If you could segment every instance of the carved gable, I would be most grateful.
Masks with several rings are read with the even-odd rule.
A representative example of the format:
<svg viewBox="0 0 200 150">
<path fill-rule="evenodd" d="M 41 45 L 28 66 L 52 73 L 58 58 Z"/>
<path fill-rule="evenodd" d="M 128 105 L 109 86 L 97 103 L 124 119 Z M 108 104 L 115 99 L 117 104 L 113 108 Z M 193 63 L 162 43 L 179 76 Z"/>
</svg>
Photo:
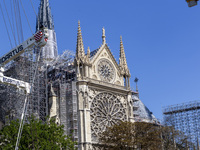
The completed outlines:
<svg viewBox="0 0 200 150">
<path fill-rule="evenodd" d="M 91 73 L 90 77 L 94 79 L 110 83 L 119 85 L 124 86 L 123 79 L 124 78 L 120 75 L 120 71 L 119 66 L 116 61 L 110 50 L 107 45 L 108 44 L 103 44 L 97 51 L 96 49 L 96 53 L 91 59 L 91 64 L 92 64 L 90 72 Z"/>
</svg>

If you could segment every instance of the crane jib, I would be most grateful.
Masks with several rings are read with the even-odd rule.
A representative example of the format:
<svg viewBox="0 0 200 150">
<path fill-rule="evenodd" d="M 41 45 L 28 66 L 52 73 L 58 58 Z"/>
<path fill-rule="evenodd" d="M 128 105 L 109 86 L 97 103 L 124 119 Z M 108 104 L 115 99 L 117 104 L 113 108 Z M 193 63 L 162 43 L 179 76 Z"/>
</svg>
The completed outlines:
<svg viewBox="0 0 200 150">
<path fill-rule="evenodd" d="M 5 62 L 16 55 L 20 53 L 18 52 L 20 52 L 24 49 L 23 46 L 24 45 L 21 45 L 16 48 L 12 50 L 7 54 L 5 55 L 1 58 L 0 59 L 0 64 L 4 63 Z"/>
</svg>

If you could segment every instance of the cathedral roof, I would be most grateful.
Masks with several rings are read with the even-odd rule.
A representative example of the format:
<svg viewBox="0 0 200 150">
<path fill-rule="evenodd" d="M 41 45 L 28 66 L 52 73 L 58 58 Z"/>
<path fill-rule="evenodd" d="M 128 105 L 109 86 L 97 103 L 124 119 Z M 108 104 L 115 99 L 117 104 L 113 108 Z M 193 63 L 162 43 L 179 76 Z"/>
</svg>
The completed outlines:
<svg viewBox="0 0 200 150">
<path fill-rule="evenodd" d="M 93 58 L 93 55 L 94 57 L 100 48 L 99 48 L 97 49 L 96 49 L 90 52 L 90 58 Z"/>
<path fill-rule="evenodd" d="M 138 109 L 134 110 L 134 114 L 136 114 L 137 115 L 136 120 L 139 121 L 154 122 L 154 123 L 158 122 L 158 121 L 151 111 L 147 108 L 143 102 L 139 99 L 140 98 L 135 95 L 132 95 L 133 103 L 134 107 L 138 107 L 136 108 Z"/>
</svg>

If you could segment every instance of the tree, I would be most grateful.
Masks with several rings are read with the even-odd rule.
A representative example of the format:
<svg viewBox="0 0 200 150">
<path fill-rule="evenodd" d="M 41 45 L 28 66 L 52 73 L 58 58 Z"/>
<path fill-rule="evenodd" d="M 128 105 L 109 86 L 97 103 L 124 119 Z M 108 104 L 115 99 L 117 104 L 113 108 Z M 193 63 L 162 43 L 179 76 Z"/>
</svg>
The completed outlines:
<svg viewBox="0 0 200 150">
<path fill-rule="evenodd" d="M 132 123 L 130 122 L 121 122 L 119 123 L 107 128 L 107 130 L 100 135 L 100 140 L 103 144 L 111 149 L 118 149 L 120 150 L 129 148 L 134 146 L 133 140 L 134 136 L 134 127 Z"/>
<path fill-rule="evenodd" d="M 172 126 L 162 126 L 159 131 L 161 136 L 162 142 L 162 146 L 164 150 L 172 150 L 170 149 L 177 150 L 175 149 L 180 150 L 185 150 L 187 147 L 188 142 L 189 144 L 187 136 L 185 135 L 181 131 L 177 130 Z"/>
<path fill-rule="evenodd" d="M 136 123 L 128 122 L 119 122 L 119 123 L 110 127 L 107 127 L 106 131 L 103 132 L 100 136 L 100 140 L 104 146 L 105 149 L 122 150 L 148 150 L 178 150 L 185 149 L 187 146 L 187 138 L 184 134 L 179 131 L 176 131 L 174 128 L 166 126 L 161 126 L 157 124 L 150 123 L 144 122 L 134 122 Z"/>
<path fill-rule="evenodd" d="M 162 126 L 162 130 L 161 132 L 163 140 L 164 138 L 163 143 L 163 147 L 166 149 L 180 149 L 180 150 L 184 149 L 184 150 L 189 148 L 189 145 L 191 145 L 194 143 L 189 142 L 189 139 L 182 131 L 178 130 L 175 129 L 175 123 L 173 117 L 174 116 L 168 116 L 166 117 L 165 115 L 164 122 L 164 126 Z"/>
<path fill-rule="evenodd" d="M 137 148 L 142 149 L 156 150 L 161 149 L 161 141 L 160 137 L 159 126 L 156 124 L 149 123 L 145 122 L 135 122 L 134 125 L 135 129 L 134 127 L 135 132 L 134 137 L 134 144 Z"/>
<path fill-rule="evenodd" d="M 143 149 L 156 150 L 160 144 L 161 141 L 159 137 L 158 127 L 154 124 L 142 122 L 134 122 L 136 123 L 128 122 L 119 122 L 119 123 L 113 126 L 107 128 L 107 130 L 101 134 L 100 139 L 103 144 L 110 143 L 109 146 L 113 148 L 109 148 L 111 149 L 116 149 L 123 150 L 128 149 L 126 150 L 139 149 Z"/>
<path fill-rule="evenodd" d="M 54 120 L 46 121 L 48 122 L 43 122 L 33 117 L 32 116 L 24 126 L 19 146 L 19 150 L 27 150 L 32 149 L 39 150 L 37 149 L 44 150 L 59 150 L 61 149 L 66 150 L 64 149 L 71 150 L 75 150 L 76 148 L 75 149 L 76 142 L 72 141 L 72 137 L 64 135 L 64 133 L 63 126 L 57 125 Z M 13 121 L 15 120 L 11 121 L 9 125 L 4 126 L 2 130 L 0 132 L 0 149 L 6 150 L 15 148 L 19 126 L 19 121 Z"/>
</svg>

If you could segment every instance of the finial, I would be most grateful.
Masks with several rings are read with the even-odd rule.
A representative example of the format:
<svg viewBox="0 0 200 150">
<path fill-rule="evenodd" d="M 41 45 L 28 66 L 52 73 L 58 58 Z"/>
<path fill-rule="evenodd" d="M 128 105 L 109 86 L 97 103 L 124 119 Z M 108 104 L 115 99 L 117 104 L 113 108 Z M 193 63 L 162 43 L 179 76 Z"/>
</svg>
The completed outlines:
<svg viewBox="0 0 200 150">
<path fill-rule="evenodd" d="M 138 79 L 136 76 L 134 81 L 136 84 L 136 92 L 138 92 L 138 85 L 137 84 L 139 79 Z"/>
<path fill-rule="evenodd" d="M 88 46 L 87 52 L 87 56 L 91 57 L 90 56 L 90 47 Z"/>
<path fill-rule="evenodd" d="M 105 30 L 103 26 L 102 31 L 102 44 L 105 44 L 106 43 L 106 39 L 104 38 L 106 38 L 105 34 Z"/>
<path fill-rule="evenodd" d="M 78 20 L 78 28 L 80 28 L 80 20 Z"/>
<path fill-rule="evenodd" d="M 124 51 L 124 48 L 122 40 L 122 36 L 120 36 L 120 51 L 121 51 Z M 121 52 L 120 53 L 120 57 L 122 55 Z"/>
<path fill-rule="evenodd" d="M 79 37 L 81 34 L 81 30 L 80 23 L 80 19 L 78 22 L 78 35 Z M 79 34 L 80 34 L 80 35 L 79 35 Z"/>
</svg>

